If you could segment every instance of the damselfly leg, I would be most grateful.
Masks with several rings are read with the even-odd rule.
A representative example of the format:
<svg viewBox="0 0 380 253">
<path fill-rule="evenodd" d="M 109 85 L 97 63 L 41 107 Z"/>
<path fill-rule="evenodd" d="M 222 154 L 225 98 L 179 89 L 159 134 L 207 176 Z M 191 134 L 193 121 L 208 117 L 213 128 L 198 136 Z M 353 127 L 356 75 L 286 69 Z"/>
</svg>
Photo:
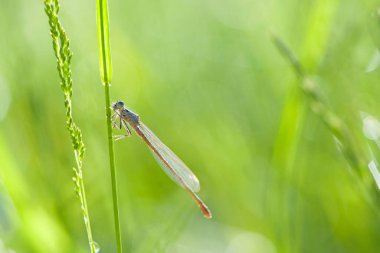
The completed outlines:
<svg viewBox="0 0 380 253">
<path fill-rule="evenodd" d="M 117 123 L 117 119 L 114 118 L 116 118 L 118 114 L 116 112 L 111 116 L 112 126 L 113 128 L 117 127 Z M 121 122 L 121 118 L 119 116 L 119 118 Z M 121 129 L 121 127 L 119 127 L 117 128 Z"/>
<path fill-rule="evenodd" d="M 121 135 L 114 135 L 113 137 L 115 141 L 128 137 L 132 134 L 130 129 L 129 128 L 127 124 L 121 117 L 119 114 L 120 113 L 115 112 L 112 116 L 111 118 L 113 118 L 117 117 L 119 120 L 119 122 L 118 123 L 116 118 L 113 122 L 113 128 L 118 127 L 116 128 L 122 129 L 123 126 L 127 132 L 127 134 Z"/>
</svg>

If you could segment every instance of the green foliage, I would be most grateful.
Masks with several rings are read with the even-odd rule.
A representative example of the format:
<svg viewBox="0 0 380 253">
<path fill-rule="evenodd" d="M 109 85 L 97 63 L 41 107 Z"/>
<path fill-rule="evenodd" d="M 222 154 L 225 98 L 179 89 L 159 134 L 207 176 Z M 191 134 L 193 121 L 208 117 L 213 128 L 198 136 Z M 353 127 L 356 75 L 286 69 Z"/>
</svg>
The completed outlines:
<svg viewBox="0 0 380 253">
<path fill-rule="evenodd" d="M 201 184 L 201 193 L 214 215 L 212 220 L 205 220 L 187 195 L 163 173 L 145 145 L 135 134 L 114 144 L 120 225 L 124 252 L 145 253 L 159 252 L 320 253 L 377 253 L 380 246 L 379 192 L 367 167 L 368 162 L 378 166 L 380 160 L 379 138 L 369 140 L 363 133 L 363 115 L 371 115 L 375 121 L 380 119 L 379 16 L 378 1 L 294 0 L 245 1 L 239 0 L 213 1 L 127 1 L 109 1 L 109 27 L 112 38 L 112 89 L 108 89 L 110 101 L 123 100 L 197 175 Z M 67 138 L 66 110 L 60 103 L 62 96 L 57 80 L 57 72 L 42 1 L 3 0 L 0 9 L 0 49 L 0 140 L 0 245 L 7 251 L 38 253 L 89 253 L 87 236 L 71 182 L 73 162 L 71 138 Z M 87 203 L 91 216 L 91 229 L 103 252 L 116 252 L 112 189 L 109 168 L 110 155 L 107 151 L 104 96 L 100 83 L 95 1 L 90 0 L 78 1 L 61 1 L 60 20 L 70 36 L 70 48 L 75 54 L 64 53 L 60 66 L 67 66 L 70 58 L 71 73 L 74 78 L 71 111 L 85 141 L 86 149 L 83 161 Z M 281 55 L 271 40 L 270 33 L 276 33 L 293 52 Z M 75 183 L 78 192 L 82 175 L 76 166 Z M 61 54 L 61 33 L 57 26 L 57 50 Z M 291 55 L 300 68 L 297 72 L 289 61 Z M 70 75 L 67 69 L 61 68 L 64 78 Z M 68 79 L 61 81 L 67 87 Z"/>
<path fill-rule="evenodd" d="M 114 153 L 114 149 L 112 131 L 111 112 L 110 91 L 112 72 L 109 31 L 108 20 L 108 0 L 97 0 L 97 24 L 99 55 L 101 78 L 104 86 L 105 100 L 106 120 L 108 140 L 109 161 L 112 189 L 114 223 L 116 238 L 117 252 L 122 253 L 122 241 L 121 237 L 119 213 L 117 187 L 117 180 Z"/>
<path fill-rule="evenodd" d="M 70 65 L 72 57 L 69 41 L 65 32 L 58 18 L 59 10 L 59 0 L 45 0 L 45 11 L 49 19 L 49 23 L 51 35 L 53 42 L 53 47 L 57 62 L 57 68 L 61 82 L 61 88 L 64 94 L 64 103 L 66 111 L 66 127 L 70 134 L 72 144 L 74 149 L 75 159 L 77 164 L 77 168 L 73 168 L 74 174 L 73 180 L 75 187 L 75 191 L 80 201 L 82 213 L 84 220 L 87 234 L 91 251 L 94 253 L 98 251 L 98 246 L 93 240 L 90 221 L 85 193 L 85 190 L 83 180 L 82 164 L 85 148 L 82 138 L 82 134 L 78 126 L 74 122 L 72 114 L 72 105 L 73 83 L 71 75 L 71 69 Z"/>
<path fill-rule="evenodd" d="M 356 149 L 355 143 L 352 139 L 352 135 L 339 117 L 329 109 L 325 101 L 323 101 L 321 90 L 316 81 L 306 75 L 298 60 L 295 56 L 279 37 L 274 36 L 273 39 L 274 43 L 280 52 L 291 64 L 297 76 L 300 80 L 300 87 L 309 100 L 310 107 L 313 112 L 321 118 L 338 142 L 338 144 L 350 165 L 354 169 L 356 173 L 361 173 L 363 166 L 363 162 L 360 162 L 361 158 L 364 155 L 358 153 Z"/>
<path fill-rule="evenodd" d="M 97 10 L 97 14 L 98 36 L 99 60 L 100 64 L 99 64 L 102 82 L 105 84 L 111 84 L 112 74 L 112 67 L 111 54 L 109 34 L 109 29 L 108 6 L 108 1 L 104 0 L 96 0 L 97 4 L 96 8 Z"/>
</svg>

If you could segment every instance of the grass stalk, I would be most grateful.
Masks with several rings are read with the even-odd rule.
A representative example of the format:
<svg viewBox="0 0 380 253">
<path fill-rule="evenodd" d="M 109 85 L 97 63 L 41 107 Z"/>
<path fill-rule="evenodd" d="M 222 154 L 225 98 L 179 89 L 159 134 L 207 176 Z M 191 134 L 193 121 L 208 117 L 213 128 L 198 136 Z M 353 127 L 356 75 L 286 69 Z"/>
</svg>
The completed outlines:
<svg viewBox="0 0 380 253">
<path fill-rule="evenodd" d="M 319 84 L 305 73 L 301 64 L 295 55 L 284 42 L 284 41 L 273 35 L 273 41 L 275 45 L 284 58 L 289 61 L 293 68 L 295 73 L 300 81 L 300 88 L 307 98 L 310 109 L 321 119 L 321 121 L 325 124 L 337 143 L 338 149 L 340 150 L 348 164 L 351 172 L 358 178 L 358 189 L 363 193 L 363 197 L 372 208 L 377 211 L 379 208 L 379 203 L 378 192 L 373 191 L 376 187 L 374 180 L 369 180 L 370 176 L 367 170 L 367 166 L 369 159 L 368 155 L 362 152 L 358 148 L 357 140 L 354 139 L 350 131 L 344 121 L 337 116 L 328 106 L 321 95 L 321 90 Z"/>
<path fill-rule="evenodd" d="M 59 0 L 45 0 L 44 3 L 45 7 L 45 11 L 48 17 L 54 52 L 57 60 L 57 68 L 61 82 L 61 86 L 64 96 L 64 104 L 66 111 L 66 126 L 69 133 L 70 134 L 75 156 L 76 165 L 73 169 L 74 173 L 73 179 L 77 196 L 80 200 L 82 213 L 84 220 L 91 253 L 96 253 L 99 249 L 97 244 L 93 239 L 88 209 L 85 192 L 85 188 L 83 178 L 83 173 L 82 169 L 83 165 L 83 160 L 85 148 L 82 138 L 81 130 L 79 128 L 74 122 L 72 112 L 72 88 L 73 82 L 71 76 L 71 69 L 70 65 L 72 57 L 72 53 L 70 49 L 70 45 L 66 33 L 61 24 L 58 18 L 59 10 Z"/>
<path fill-rule="evenodd" d="M 300 88 L 308 99 L 308 102 L 311 109 L 322 121 L 324 123 L 335 138 L 342 153 L 355 173 L 361 177 L 363 176 L 363 169 L 365 163 L 362 160 L 362 155 L 357 149 L 354 141 L 347 127 L 341 119 L 328 107 L 326 102 L 322 99 L 320 88 L 317 82 L 307 76 L 304 71 L 298 59 L 285 43 L 279 38 L 273 35 L 273 41 L 275 45 L 284 58 L 289 61 L 296 75 L 300 81 Z"/>
<path fill-rule="evenodd" d="M 104 86 L 106 110 L 106 119 L 108 139 L 110 168 L 112 189 L 113 200 L 114 222 L 116 238 L 117 250 L 118 253 L 122 253 L 122 244 L 121 239 L 120 224 L 118 202 L 117 187 L 116 172 L 114 154 L 114 147 L 112 133 L 111 111 L 110 96 L 110 89 L 112 73 L 112 69 L 110 45 L 109 33 L 108 12 L 108 4 L 107 0 L 97 0 L 97 25 L 99 48 L 100 67 L 101 79 Z"/>
<path fill-rule="evenodd" d="M 368 171 L 366 171 L 366 161 L 368 161 L 368 157 L 358 149 L 358 145 L 348 127 L 340 117 L 330 109 L 325 100 L 323 99 L 321 89 L 318 82 L 308 76 L 300 62 L 296 56 L 285 43 L 283 40 L 276 36 L 272 36 L 273 42 L 285 60 L 289 62 L 292 67 L 294 72 L 298 79 L 299 83 L 299 87 L 306 98 L 306 101 L 313 113 L 325 124 L 335 140 L 338 148 L 347 162 L 352 173 L 357 179 L 357 188 L 361 193 L 364 199 L 375 212 L 377 213 L 379 209 L 379 202 L 378 193 L 374 192 L 374 183 L 372 180 L 368 181 Z M 288 252 L 295 252 L 292 250 Z"/>
</svg>

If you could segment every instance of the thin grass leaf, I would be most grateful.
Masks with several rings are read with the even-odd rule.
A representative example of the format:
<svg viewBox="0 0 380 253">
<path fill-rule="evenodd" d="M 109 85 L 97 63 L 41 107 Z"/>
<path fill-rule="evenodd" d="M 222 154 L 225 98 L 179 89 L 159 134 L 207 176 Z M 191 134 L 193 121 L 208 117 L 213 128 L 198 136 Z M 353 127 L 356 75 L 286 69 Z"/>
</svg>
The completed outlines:
<svg viewBox="0 0 380 253">
<path fill-rule="evenodd" d="M 114 221 L 115 232 L 116 236 L 117 252 L 120 253 L 122 252 L 122 245 L 120 227 L 118 202 L 117 187 L 116 173 L 114 153 L 114 147 L 112 133 L 111 110 L 110 97 L 110 93 L 109 89 L 111 84 L 112 67 L 111 60 L 110 41 L 109 36 L 108 13 L 108 1 L 104 0 L 97 0 L 97 24 L 99 53 L 100 67 L 101 78 L 104 85 L 105 98 L 107 131 L 108 139 L 109 153 L 110 169 L 113 201 Z"/>
<path fill-rule="evenodd" d="M 110 48 L 109 31 L 108 4 L 108 1 L 104 0 L 97 0 L 97 4 L 96 8 L 97 16 L 98 40 L 99 51 L 100 71 L 102 82 L 105 84 L 111 84 L 112 73 L 111 50 Z"/>
<path fill-rule="evenodd" d="M 351 166 L 358 175 L 360 175 L 364 164 L 361 158 L 362 156 L 356 148 L 349 131 L 341 119 L 332 111 L 328 107 L 321 94 L 320 88 L 316 81 L 306 75 L 302 69 L 303 69 L 297 58 L 293 53 L 280 38 L 273 36 L 273 42 L 282 55 L 290 62 L 296 74 L 300 81 L 300 88 L 309 100 L 309 105 L 311 109 L 325 124 L 336 139 L 340 147 L 343 154 Z"/>
<path fill-rule="evenodd" d="M 367 201 L 374 210 L 378 210 L 379 206 L 379 200 L 378 195 L 373 192 L 375 182 L 368 180 L 369 176 L 367 166 L 369 160 L 368 156 L 359 150 L 357 146 L 357 142 L 346 125 L 327 105 L 321 95 L 320 85 L 314 80 L 306 75 L 303 71 L 299 71 L 302 67 L 297 58 L 285 43 L 279 38 L 273 35 L 273 42 L 283 56 L 290 62 L 294 69 L 296 74 L 300 81 L 300 87 L 308 100 L 309 106 L 314 113 L 321 119 L 333 136 L 336 142 L 338 148 L 342 153 L 350 168 L 350 172 L 357 176 L 358 180 L 358 188 L 363 194 L 364 199 Z"/>
</svg>

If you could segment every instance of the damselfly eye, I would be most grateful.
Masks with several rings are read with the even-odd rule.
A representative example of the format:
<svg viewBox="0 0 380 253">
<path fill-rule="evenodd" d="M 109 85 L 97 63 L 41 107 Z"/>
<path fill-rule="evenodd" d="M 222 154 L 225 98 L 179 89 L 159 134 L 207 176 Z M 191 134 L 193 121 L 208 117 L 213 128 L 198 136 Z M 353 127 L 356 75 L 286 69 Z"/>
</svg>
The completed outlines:
<svg viewBox="0 0 380 253">
<path fill-rule="evenodd" d="M 124 102 L 120 101 L 116 101 L 118 102 L 114 102 L 112 106 L 112 108 L 113 110 L 117 110 L 123 108 L 124 106 Z"/>
</svg>

